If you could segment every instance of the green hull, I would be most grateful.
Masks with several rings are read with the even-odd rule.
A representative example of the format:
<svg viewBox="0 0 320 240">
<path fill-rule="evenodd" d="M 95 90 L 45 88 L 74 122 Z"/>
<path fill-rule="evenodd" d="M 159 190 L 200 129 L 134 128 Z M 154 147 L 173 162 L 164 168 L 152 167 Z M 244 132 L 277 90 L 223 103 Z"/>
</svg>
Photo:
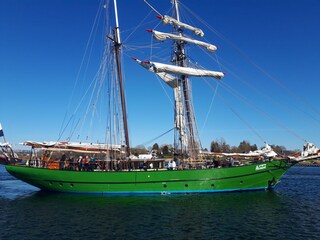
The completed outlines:
<svg viewBox="0 0 320 240">
<path fill-rule="evenodd" d="M 35 168 L 20 166 L 7 165 L 6 170 L 15 177 L 27 183 L 46 191 L 81 193 L 104 194 L 138 194 L 159 193 L 163 194 L 170 193 L 190 193 L 213 192 L 241 191 L 266 189 L 275 186 L 279 181 L 281 177 L 292 165 L 283 160 L 273 160 L 273 161 L 237 167 L 219 168 L 199 170 L 179 170 L 139 171 L 105 172 L 101 171 L 91 172 L 56 170 L 52 170 L 40 168 Z"/>
</svg>

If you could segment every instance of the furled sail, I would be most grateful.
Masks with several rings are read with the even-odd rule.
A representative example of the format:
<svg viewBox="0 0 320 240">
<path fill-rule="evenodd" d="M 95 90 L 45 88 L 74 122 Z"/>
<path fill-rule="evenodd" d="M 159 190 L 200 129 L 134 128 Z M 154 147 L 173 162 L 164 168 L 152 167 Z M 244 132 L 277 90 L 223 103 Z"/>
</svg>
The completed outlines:
<svg viewBox="0 0 320 240">
<path fill-rule="evenodd" d="M 170 87 L 175 88 L 178 86 L 177 81 L 177 79 L 173 76 L 169 74 L 162 72 L 160 73 L 156 73 L 164 82 L 170 86 Z"/>
<path fill-rule="evenodd" d="M 165 15 L 164 16 L 160 16 L 161 20 L 162 20 L 163 24 L 169 24 L 177 26 L 181 28 L 184 28 L 193 31 L 194 33 L 195 34 L 201 37 L 205 36 L 204 35 L 203 31 L 200 29 L 189 25 L 181 22 L 169 16 Z"/>
<path fill-rule="evenodd" d="M 156 74 L 167 84 L 172 88 L 176 88 L 178 85 L 177 86 L 177 81 L 175 77 L 169 74 L 164 72 L 156 73 L 153 68 L 150 68 L 150 66 L 146 61 L 142 61 L 138 59 L 134 58 L 133 58 L 135 61 L 143 67 L 152 72 Z"/>
<path fill-rule="evenodd" d="M 181 142 L 184 147 L 186 147 L 188 143 L 187 135 L 185 131 L 186 125 L 185 123 L 185 119 L 183 115 L 184 111 L 184 106 L 182 102 L 181 101 L 182 97 L 181 96 L 181 89 L 176 78 L 176 77 L 164 72 L 160 72 L 158 73 L 154 71 L 154 68 L 150 67 L 150 65 L 149 61 L 142 61 L 138 59 L 134 58 L 131 58 L 134 60 L 140 65 L 150 71 L 156 74 L 167 84 L 174 90 L 175 108 L 175 127 L 179 130 Z"/>
<path fill-rule="evenodd" d="M 76 152 L 90 152 L 95 153 L 109 151 L 120 151 L 121 149 L 121 145 L 111 144 L 106 144 L 100 143 L 102 144 L 94 143 L 89 143 L 67 142 L 52 142 L 54 141 L 45 142 L 27 141 L 22 143 L 23 145 L 27 146 L 31 146 L 34 148 L 39 148 L 48 150 L 53 151 L 57 151 L 66 150 Z"/>
<path fill-rule="evenodd" d="M 172 90 L 174 90 L 175 108 L 175 126 L 178 131 L 179 131 L 181 144 L 182 144 L 181 148 L 186 148 L 188 145 L 188 137 L 186 131 L 186 120 L 184 117 L 184 105 L 182 101 L 182 97 L 181 94 L 182 94 L 180 85 L 177 87 Z"/>
<path fill-rule="evenodd" d="M 156 62 L 145 61 L 141 61 L 137 59 L 133 59 L 142 66 L 150 71 L 157 73 L 165 73 L 183 75 L 189 76 L 204 77 L 212 77 L 218 79 L 220 79 L 224 77 L 224 73 L 222 72 L 213 71 L 209 70 L 197 69 L 193 68 L 176 66 L 167 64 L 164 64 Z"/>
<path fill-rule="evenodd" d="M 178 40 L 191 43 L 207 48 L 208 51 L 212 52 L 218 49 L 217 48 L 217 47 L 211 44 L 193 39 L 182 36 L 177 35 L 175 34 L 165 33 L 154 30 L 147 30 L 153 33 L 154 38 L 160 41 L 164 41 L 165 40 L 168 38 L 174 40 Z"/>
</svg>

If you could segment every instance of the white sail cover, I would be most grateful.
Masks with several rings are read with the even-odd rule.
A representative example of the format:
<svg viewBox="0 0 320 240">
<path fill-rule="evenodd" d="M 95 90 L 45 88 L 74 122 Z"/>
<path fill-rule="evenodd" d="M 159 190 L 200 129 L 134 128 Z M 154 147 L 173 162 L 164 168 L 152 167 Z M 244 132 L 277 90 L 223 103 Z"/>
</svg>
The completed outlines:
<svg viewBox="0 0 320 240">
<path fill-rule="evenodd" d="M 154 71 L 154 70 L 150 65 L 149 61 L 142 61 L 138 59 L 134 58 L 131 58 L 134 60 L 140 65 L 150 71 L 156 74 L 167 84 L 171 87 L 172 87 L 174 91 L 175 107 L 175 125 L 177 129 L 179 129 L 180 136 L 183 147 L 186 147 L 188 143 L 187 134 L 186 136 L 185 127 L 186 129 L 185 119 L 183 115 L 184 111 L 184 105 L 182 104 L 181 95 L 181 90 L 175 77 L 167 73 L 163 72 L 158 73 Z"/>
<path fill-rule="evenodd" d="M 149 63 L 148 62 L 139 60 L 140 59 L 133 58 L 138 64 L 150 71 L 156 74 L 167 84 L 172 88 L 176 88 L 177 86 L 177 81 L 175 77 L 171 75 L 164 72 L 156 73 L 153 68 L 151 68 Z"/>
<path fill-rule="evenodd" d="M 76 152 L 95 152 L 116 151 L 120 151 L 121 147 L 120 145 L 108 144 L 87 143 L 73 142 L 55 142 L 53 141 L 45 142 L 27 141 L 22 143 L 23 145 L 27 146 L 31 146 L 35 148 L 39 148 L 46 149 L 52 151 L 57 150 L 55 151 L 66 150 Z"/>
<path fill-rule="evenodd" d="M 167 64 L 164 64 L 156 62 L 145 61 L 141 61 L 137 59 L 133 59 L 142 66 L 150 71 L 157 73 L 165 73 L 183 75 L 189 76 L 204 77 L 212 77 L 218 79 L 220 79 L 224 77 L 224 73 L 222 72 L 213 71 L 193 68 L 176 66 Z"/>
<path fill-rule="evenodd" d="M 181 88 L 179 85 L 178 87 L 173 89 L 174 90 L 175 108 L 175 125 L 176 129 L 178 129 L 180 136 L 181 143 L 182 145 L 182 149 L 185 149 L 188 145 L 188 137 L 186 131 L 186 120 L 184 116 L 184 112 L 185 112 L 184 108 L 184 104 L 182 103 Z"/>
<path fill-rule="evenodd" d="M 163 24 L 168 24 L 168 23 L 172 25 L 178 26 L 178 27 L 187 29 L 193 31 L 194 33 L 195 34 L 201 37 L 205 36 L 204 35 L 203 31 L 200 29 L 189 25 L 181 22 L 169 16 L 165 15 L 161 17 Z"/>
<path fill-rule="evenodd" d="M 167 84 L 172 88 L 177 88 L 178 84 L 177 79 L 173 76 L 169 74 L 162 72 L 160 73 L 154 73 L 156 74 Z"/>
<path fill-rule="evenodd" d="M 174 40 L 179 40 L 195 44 L 199 46 L 205 47 L 208 51 L 213 52 L 217 50 L 217 47 L 211 44 L 193 39 L 182 36 L 181 36 L 174 34 L 160 32 L 155 30 L 151 30 L 153 33 L 154 38 L 158 40 L 159 41 L 163 41 L 167 39 L 168 38 Z"/>
</svg>

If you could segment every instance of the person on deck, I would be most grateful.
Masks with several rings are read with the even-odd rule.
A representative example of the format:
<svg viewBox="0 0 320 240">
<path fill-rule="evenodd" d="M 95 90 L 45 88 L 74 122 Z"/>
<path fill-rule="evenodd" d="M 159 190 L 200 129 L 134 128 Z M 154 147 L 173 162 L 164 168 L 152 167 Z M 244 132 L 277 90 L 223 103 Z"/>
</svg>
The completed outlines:
<svg viewBox="0 0 320 240">
<path fill-rule="evenodd" d="M 60 167 L 58 168 L 63 169 L 64 169 L 66 158 L 66 157 L 65 153 L 62 153 L 62 156 L 60 160 L 60 165 L 59 163 Z"/>
<path fill-rule="evenodd" d="M 168 168 L 167 166 L 168 170 L 172 170 L 172 161 L 169 161 L 168 164 Z"/>
<path fill-rule="evenodd" d="M 145 160 L 144 159 L 143 166 L 144 171 L 147 171 L 148 167 L 147 161 Z"/>
<path fill-rule="evenodd" d="M 78 160 L 78 170 L 81 171 L 83 166 L 82 167 L 83 163 L 83 158 L 81 155 Z"/>
<path fill-rule="evenodd" d="M 172 162 L 172 170 L 176 170 L 176 163 L 174 159 Z"/>
<path fill-rule="evenodd" d="M 87 155 L 83 160 L 82 170 L 85 171 L 87 171 L 89 166 L 88 161 L 89 161 L 89 157 Z"/>
<path fill-rule="evenodd" d="M 91 171 L 95 171 L 94 170 L 96 167 L 96 163 L 95 162 L 96 160 L 93 155 L 90 159 L 89 164 L 89 169 L 87 170 Z"/>
<path fill-rule="evenodd" d="M 130 158 L 128 160 L 128 170 L 131 171 L 132 170 L 134 165 L 133 164 Z"/>
</svg>

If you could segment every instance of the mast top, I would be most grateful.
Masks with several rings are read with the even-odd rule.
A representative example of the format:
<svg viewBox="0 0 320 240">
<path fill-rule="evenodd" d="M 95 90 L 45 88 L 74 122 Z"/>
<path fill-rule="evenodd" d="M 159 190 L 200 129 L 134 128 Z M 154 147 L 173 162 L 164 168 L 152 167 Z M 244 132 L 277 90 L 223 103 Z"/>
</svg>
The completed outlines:
<svg viewBox="0 0 320 240">
<path fill-rule="evenodd" d="M 120 34 L 119 27 L 118 15 L 117 6 L 117 2 L 118 1 L 114 0 L 114 5 L 115 17 L 115 21 L 116 27 L 115 25 L 116 33 L 116 38 L 115 40 L 117 44 L 121 44 Z"/>
</svg>

